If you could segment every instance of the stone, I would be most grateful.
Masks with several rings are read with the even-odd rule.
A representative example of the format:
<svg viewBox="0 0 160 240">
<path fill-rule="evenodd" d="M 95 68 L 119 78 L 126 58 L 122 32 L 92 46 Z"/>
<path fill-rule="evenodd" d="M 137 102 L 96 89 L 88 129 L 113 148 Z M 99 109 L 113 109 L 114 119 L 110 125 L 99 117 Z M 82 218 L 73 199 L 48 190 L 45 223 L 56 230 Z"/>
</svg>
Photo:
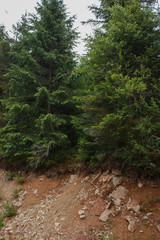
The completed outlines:
<svg viewBox="0 0 160 240">
<path fill-rule="evenodd" d="M 87 206 L 85 206 L 84 205 L 83 210 L 87 210 Z"/>
<path fill-rule="evenodd" d="M 138 185 L 139 188 L 142 188 L 143 187 L 143 183 L 139 182 Z"/>
<path fill-rule="evenodd" d="M 134 224 L 129 224 L 128 227 L 128 231 L 133 233 L 135 231 L 135 227 Z"/>
<path fill-rule="evenodd" d="M 60 225 L 60 223 L 56 222 L 55 221 L 55 226 L 57 229 Z"/>
<path fill-rule="evenodd" d="M 107 209 L 103 211 L 99 218 L 100 221 L 106 222 L 107 221 L 109 217 L 112 212 L 113 211 Z"/>
<path fill-rule="evenodd" d="M 112 202 L 109 202 L 106 207 L 106 209 L 110 209 L 110 208 L 112 204 Z"/>
<path fill-rule="evenodd" d="M 88 176 L 84 178 L 84 181 L 87 182 L 89 181 L 89 176 Z"/>
<path fill-rule="evenodd" d="M 121 204 L 121 199 L 116 199 L 115 201 L 114 199 L 114 203 L 117 207 L 118 206 Z"/>
<path fill-rule="evenodd" d="M 116 176 L 121 176 L 122 175 L 120 170 L 118 169 L 114 169 L 113 171 L 112 169 L 112 174 Z"/>
<path fill-rule="evenodd" d="M 114 187 L 116 187 L 122 183 L 123 179 L 124 178 L 120 177 L 114 176 L 112 180 Z"/>
<path fill-rule="evenodd" d="M 147 216 L 149 216 L 153 214 L 154 213 L 151 212 L 147 213 Z"/>
<path fill-rule="evenodd" d="M 94 184 L 97 180 L 98 182 L 98 180 L 101 175 L 101 173 L 100 173 L 95 176 L 94 177 L 91 183 Z"/>
<path fill-rule="evenodd" d="M 133 212 L 138 213 L 140 210 L 140 205 L 136 205 L 138 206 L 129 206 L 128 205 L 127 210 L 131 211 L 135 211 Z"/>
<path fill-rule="evenodd" d="M 138 232 L 142 233 L 145 231 L 141 230 Z"/>
<path fill-rule="evenodd" d="M 128 216 L 126 216 L 125 219 L 126 220 L 129 222 L 128 229 L 128 231 L 133 232 L 134 232 L 135 228 L 135 222 L 133 218 L 134 217 Z"/>
<path fill-rule="evenodd" d="M 115 176 L 112 174 L 108 174 L 107 176 L 107 180 L 108 182 Z"/>
<path fill-rule="evenodd" d="M 74 182 L 73 181 L 76 177 L 76 175 L 70 175 L 69 182 L 70 183 Z"/>
<path fill-rule="evenodd" d="M 82 219 L 86 218 L 86 215 L 84 214 L 82 215 L 80 215 L 80 219 Z"/>
<path fill-rule="evenodd" d="M 38 192 L 38 190 L 36 188 L 34 191 L 35 196 Z"/>
<path fill-rule="evenodd" d="M 157 224 L 157 228 L 160 233 L 160 223 L 158 226 Z"/>
<path fill-rule="evenodd" d="M 85 211 L 83 210 L 79 210 L 78 213 L 80 215 L 84 215 L 85 213 Z"/>
<path fill-rule="evenodd" d="M 145 215 L 143 218 L 143 220 L 148 220 L 148 216 Z"/>
<path fill-rule="evenodd" d="M 95 195 L 99 195 L 99 189 L 96 189 L 95 191 Z"/>
<path fill-rule="evenodd" d="M 95 202 L 96 201 L 89 201 L 89 204 L 93 206 Z"/>
<path fill-rule="evenodd" d="M 19 201 L 14 204 L 16 207 L 21 207 L 22 206 L 22 202 Z"/>
<path fill-rule="evenodd" d="M 114 199 L 124 199 L 126 195 L 126 189 L 122 186 L 118 186 L 120 187 L 116 187 L 118 188 L 112 192 L 111 195 Z"/>
</svg>

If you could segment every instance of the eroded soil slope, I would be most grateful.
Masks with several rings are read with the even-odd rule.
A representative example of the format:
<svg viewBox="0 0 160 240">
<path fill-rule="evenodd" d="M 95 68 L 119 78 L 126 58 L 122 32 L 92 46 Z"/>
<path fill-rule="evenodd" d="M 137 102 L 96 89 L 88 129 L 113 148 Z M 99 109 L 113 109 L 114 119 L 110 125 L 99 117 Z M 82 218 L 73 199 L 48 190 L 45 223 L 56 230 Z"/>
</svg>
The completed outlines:
<svg viewBox="0 0 160 240">
<path fill-rule="evenodd" d="M 50 240 L 93 240 L 108 239 L 107 236 L 114 232 L 114 240 L 154 240 L 160 240 L 160 186 L 155 188 L 152 181 L 146 181 L 134 183 L 130 181 L 127 177 L 122 176 L 118 170 L 111 173 L 106 172 L 102 174 L 82 176 L 84 175 L 61 175 L 60 177 L 48 178 L 44 175 L 35 176 L 33 173 L 25 177 L 25 181 L 20 190 L 16 199 L 13 195 L 13 192 L 20 187 L 16 180 L 10 181 L 6 180 L 6 172 L 0 169 L 0 182 L 1 198 L 0 202 L 2 215 L 3 211 L 3 203 L 7 201 L 15 203 L 17 210 L 17 215 L 4 221 L 4 225 L 0 232 L 0 239 L 8 240 L 6 239 Z"/>
</svg>

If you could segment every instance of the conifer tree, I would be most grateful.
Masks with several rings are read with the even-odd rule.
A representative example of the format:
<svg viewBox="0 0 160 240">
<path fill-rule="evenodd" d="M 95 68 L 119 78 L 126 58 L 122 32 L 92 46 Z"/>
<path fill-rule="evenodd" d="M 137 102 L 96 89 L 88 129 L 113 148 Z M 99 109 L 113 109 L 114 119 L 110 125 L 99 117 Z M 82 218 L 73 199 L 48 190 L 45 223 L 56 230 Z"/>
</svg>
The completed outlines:
<svg viewBox="0 0 160 240">
<path fill-rule="evenodd" d="M 88 161 L 106 163 L 111 159 L 124 164 L 129 164 L 143 168 L 152 168 L 156 171 L 160 166 L 159 158 L 160 154 L 159 149 L 160 140 L 159 129 L 160 104 L 159 99 L 160 73 L 160 40 L 159 19 L 159 13 L 154 10 L 152 6 L 141 1 L 124 1 L 124 5 L 117 3 L 107 9 L 110 15 L 103 26 L 103 29 L 98 29 L 93 37 L 88 38 L 88 53 L 86 57 L 81 71 L 90 84 L 88 95 L 83 98 L 84 103 L 82 107 L 83 111 L 83 118 L 78 120 L 74 119 L 74 123 L 82 122 L 83 126 L 79 141 L 79 157 L 84 160 Z"/>
<path fill-rule="evenodd" d="M 6 76 L 10 79 L 10 96 L 5 105 L 7 110 L 5 119 L 6 123 L 5 127 L 1 130 L 2 135 L 1 140 L 1 154 L 9 161 L 17 162 L 18 160 L 23 163 L 22 159 L 35 167 L 47 164 L 52 164 L 58 160 L 58 154 L 60 159 L 66 158 L 66 150 L 70 148 L 73 143 L 72 138 L 73 128 L 70 122 L 70 116 L 73 112 L 74 107 L 71 98 L 72 94 L 71 83 L 71 73 L 75 64 L 74 59 L 73 47 L 76 36 L 76 31 L 72 28 L 74 19 L 67 16 L 65 7 L 62 0 L 44 0 L 41 4 L 37 4 L 36 10 L 36 14 L 24 15 L 21 20 L 14 29 L 15 30 L 16 40 L 12 48 L 11 54 L 13 62 Z"/>
</svg>

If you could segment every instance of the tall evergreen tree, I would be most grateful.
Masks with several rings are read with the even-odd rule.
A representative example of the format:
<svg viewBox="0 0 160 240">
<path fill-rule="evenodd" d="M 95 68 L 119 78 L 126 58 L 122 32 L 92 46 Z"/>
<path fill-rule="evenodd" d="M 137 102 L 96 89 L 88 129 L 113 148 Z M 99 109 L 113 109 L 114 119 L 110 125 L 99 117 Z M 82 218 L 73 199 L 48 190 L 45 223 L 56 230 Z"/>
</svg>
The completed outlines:
<svg viewBox="0 0 160 240">
<path fill-rule="evenodd" d="M 84 125 L 79 142 L 79 157 L 84 160 L 96 162 L 106 162 L 110 159 L 144 168 L 154 168 L 154 170 L 158 170 L 160 166 L 159 157 L 160 131 L 159 119 L 160 113 L 159 91 L 160 83 L 160 41 L 159 14 L 148 4 L 142 4 L 142 1 L 137 0 L 135 1 L 124 1 L 124 4 L 117 3 L 107 9 L 110 15 L 110 17 L 103 26 L 103 29 L 96 31 L 95 36 L 88 39 L 88 53 L 85 59 L 85 66 L 80 70 L 90 83 L 90 87 L 88 92 L 88 96 L 84 97 L 85 102 L 82 107 L 83 111 L 83 118 L 78 120 L 74 119 L 75 126 L 79 120 Z"/>
<path fill-rule="evenodd" d="M 52 164 L 57 161 L 66 157 L 66 151 L 70 148 L 73 143 L 74 131 L 70 121 L 70 116 L 73 112 L 74 106 L 72 102 L 71 75 L 72 70 L 75 64 L 74 57 L 73 48 L 77 34 L 72 27 L 74 19 L 67 16 L 66 10 L 62 0 L 44 0 L 41 4 L 37 4 L 36 13 L 29 16 L 23 16 L 21 22 L 19 22 L 15 28 L 16 41 L 12 49 L 11 55 L 13 60 L 13 64 L 6 75 L 10 80 L 10 97 L 6 102 L 7 113 L 6 114 L 6 125 L 1 131 L 3 137 L 1 139 L 1 150 L 2 154 L 6 159 L 15 161 L 24 159 L 34 166 L 39 166 L 43 164 Z"/>
</svg>

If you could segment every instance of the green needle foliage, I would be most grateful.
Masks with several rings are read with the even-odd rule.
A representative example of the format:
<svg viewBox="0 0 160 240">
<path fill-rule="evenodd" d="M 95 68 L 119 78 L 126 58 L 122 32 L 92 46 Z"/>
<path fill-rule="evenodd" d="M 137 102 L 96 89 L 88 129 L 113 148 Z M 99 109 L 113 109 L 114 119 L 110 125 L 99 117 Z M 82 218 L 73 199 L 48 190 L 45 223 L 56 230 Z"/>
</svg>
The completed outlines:
<svg viewBox="0 0 160 240">
<path fill-rule="evenodd" d="M 7 161 L 13 165 L 27 163 L 34 167 L 38 167 L 42 165 L 48 165 L 56 163 L 66 157 L 68 149 L 74 145 L 74 130 L 70 120 L 70 115 L 74 114 L 75 108 L 72 99 L 71 74 L 75 63 L 74 59 L 75 55 L 72 49 L 77 35 L 74 29 L 72 28 L 74 19 L 67 16 L 65 7 L 62 0 L 43 0 L 41 4 L 37 4 L 36 10 L 36 14 L 22 16 L 22 20 L 14 27 L 14 31 L 16 40 L 12 46 L 10 54 L 12 63 L 5 76 L 9 79 L 9 97 L 4 101 L 5 113 L 3 117 L 4 126 L 0 131 L 1 136 L 0 143 L 0 152 Z"/>
<path fill-rule="evenodd" d="M 79 71 L 82 79 L 87 79 L 89 88 L 85 95 L 80 95 L 78 100 L 82 113 L 79 118 L 72 119 L 79 133 L 78 155 L 80 159 L 94 163 L 108 163 L 108 160 L 122 164 L 138 166 L 143 169 L 153 169 L 156 171 L 160 171 L 160 164 L 159 160 L 160 154 L 159 148 L 160 144 L 160 102 L 159 98 L 160 94 L 160 40 L 159 17 L 159 11 L 154 8 L 157 5 L 151 5 L 146 2 L 137 0 L 135 1 L 119 1 L 114 1 L 113 6 L 103 8 L 103 14 L 98 17 L 103 21 L 103 26 L 96 30 L 93 37 L 89 37 L 87 42 L 88 52 L 86 56 L 82 61 L 82 65 Z M 79 123 L 84 127 L 79 129 Z M 105 18 L 105 13 L 110 16 Z"/>
</svg>

